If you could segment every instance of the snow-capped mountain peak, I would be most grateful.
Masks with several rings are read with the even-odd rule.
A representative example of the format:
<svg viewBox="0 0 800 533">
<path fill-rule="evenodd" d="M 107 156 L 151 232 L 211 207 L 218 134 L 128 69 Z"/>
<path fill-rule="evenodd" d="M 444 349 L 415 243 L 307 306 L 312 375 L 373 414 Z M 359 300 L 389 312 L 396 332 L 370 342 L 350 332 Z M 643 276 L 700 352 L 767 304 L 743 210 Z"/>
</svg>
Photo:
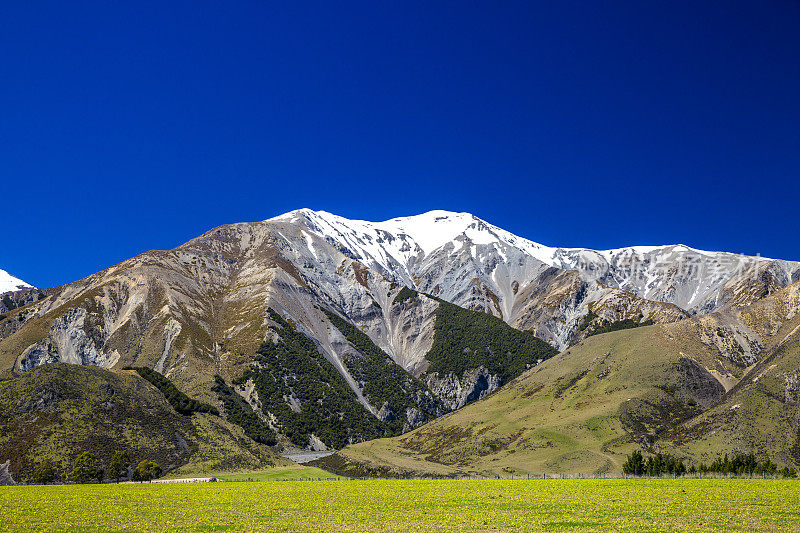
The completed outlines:
<svg viewBox="0 0 800 533">
<path fill-rule="evenodd" d="M 390 278 L 421 290 L 445 290 L 448 283 L 460 280 L 479 279 L 503 299 L 503 293 L 515 294 L 513 286 L 522 285 L 547 267 L 578 271 L 584 279 L 597 281 L 606 286 L 627 290 L 642 298 L 674 304 L 690 312 L 708 312 L 731 300 L 731 294 L 741 290 L 734 286 L 738 281 L 762 278 L 767 267 L 776 287 L 795 282 L 800 274 L 800 266 L 797 262 L 779 261 L 724 252 L 706 252 L 681 244 L 657 246 L 634 246 L 605 250 L 551 247 L 517 236 L 471 214 L 438 210 L 412 216 L 395 218 L 381 222 L 348 219 L 323 211 L 300 209 L 274 218 L 269 221 L 296 224 L 327 241 L 343 253 Z M 463 273 L 432 278 L 431 272 L 445 272 L 458 255 Z M 463 283 L 457 282 L 458 290 L 464 290 Z M 502 289 L 494 285 L 509 285 Z"/>
<path fill-rule="evenodd" d="M 557 248 L 553 248 L 516 236 L 469 213 L 435 210 L 412 216 L 395 218 L 381 222 L 374 222 L 348 219 L 323 211 L 315 211 L 308 209 L 299 209 L 269 220 L 292 222 L 305 221 L 309 228 L 330 242 L 336 242 L 351 252 L 355 258 L 391 271 L 393 266 L 400 265 L 407 268 L 409 261 L 417 261 L 448 245 L 456 245 L 456 250 L 465 245 L 488 245 L 501 243 L 521 250 L 545 263 L 553 265 Z"/>
<path fill-rule="evenodd" d="M 0 294 L 7 292 L 15 291 L 29 288 L 33 288 L 33 286 L 11 275 L 4 270 L 0 269 Z"/>
<path fill-rule="evenodd" d="M 322 236 L 336 238 L 345 235 L 354 235 L 359 233 L 378 239 L 388 233 L 408 243 L 418 244 L 418 250 L 427 255 L 448 243 L 452 242 L 460 235 L 472 229 L 471 234 L 480 240 L 486 240 L 480 234 L 479 226 L 489 225 L 469 213 L 459 213 L 437 210 L 413 216 L 396 218 L 381 222 L 348 219 L 325 211 L 315 211 L 305 208 L 286 213 L 270 220 L 277 221 L 295 221 L 303 219 L 315 225 Z M 404 254 L 391 254 L 397 256 Z M 401 243 L 400 248 L 404 248 Z"/>
</svg>

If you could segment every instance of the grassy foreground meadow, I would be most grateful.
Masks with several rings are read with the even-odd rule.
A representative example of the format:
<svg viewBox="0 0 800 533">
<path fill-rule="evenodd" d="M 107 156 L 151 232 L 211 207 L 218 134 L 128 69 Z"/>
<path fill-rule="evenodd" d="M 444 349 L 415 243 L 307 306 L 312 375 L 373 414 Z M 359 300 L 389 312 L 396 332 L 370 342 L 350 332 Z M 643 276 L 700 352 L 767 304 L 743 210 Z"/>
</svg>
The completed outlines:
<svg viewBox="0 0 800 533">
<path fill-rule="evenodd" d="M 11 531 L 396 531 L 549 531 L 558 530 L 613 531 L 800 531 L 800 483 L 786 480 L 695 479 L 624 480 L 620 479 L 428 481 L 423 480 L 242 482 L 234 483 L 41 486 L 4 487 L 0 489 L 0 530 Z"/>
</svg>

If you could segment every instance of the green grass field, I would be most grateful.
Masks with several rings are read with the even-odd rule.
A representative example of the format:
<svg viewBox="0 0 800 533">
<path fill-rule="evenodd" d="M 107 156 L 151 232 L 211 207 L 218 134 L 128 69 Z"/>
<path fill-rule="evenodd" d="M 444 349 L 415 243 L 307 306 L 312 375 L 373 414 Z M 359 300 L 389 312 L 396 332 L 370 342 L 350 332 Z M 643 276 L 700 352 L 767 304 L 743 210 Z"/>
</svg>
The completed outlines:
<svg viewBox="0 0 800 533">
<path fill-rule="evenodd" d="M 281 481 L 297 481 L 320 480 L 346 479 L 318 468 L 312 467 L 305 467 L 299 465 L 285 468 L 276 468 L 260 471 L 251 472 L 231 473 L 226 472 L 214 475 L 212 476 L 221 480 L 228 481 L 246 482 Z"/>
<path fill-rule="evenodd" d="M 21 486 L 0 488 L 0 530 L 7 531 L 449 531 L 766 531 L 800 531 L 800 482 L 779 480 L 696 479 L 674 480 L 590 480 L 403 481 L 316 481 L 58 486 Z"/>
</svg>

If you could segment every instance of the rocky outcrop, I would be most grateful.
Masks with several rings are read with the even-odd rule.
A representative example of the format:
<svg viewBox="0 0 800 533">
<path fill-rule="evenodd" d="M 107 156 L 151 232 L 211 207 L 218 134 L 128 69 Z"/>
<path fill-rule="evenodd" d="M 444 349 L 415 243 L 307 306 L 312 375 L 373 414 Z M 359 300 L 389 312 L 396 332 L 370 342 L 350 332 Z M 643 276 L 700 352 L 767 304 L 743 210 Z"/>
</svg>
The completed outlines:
<svg viewBox="0 0 800 533">
<path fill-rule="evenodd" d="M 16 364 L 16 369 L 24 372 L 42 364 L 60 362 L 92 366 L 110 367 L 114 365 L 118 358 L 118 353 L 107 354 L 100 350 L 85 329 L 87 310 L 79 307 L 70 310 L 63 315 L 55 319 L 46 338 L 28 347 L 20 356 Z"/>
<path fill-rule="evenodd" d="M 32 288 L 24 289 L 5 293 L 0 296 L 0 340 L 11 335 L 22 327 L 28 320 L 37 316 L 35 313 L 31 313 L 26 307 L 30 304 L 34 303 L 46 298 L 48 291 Z"/>
<path fill-rule="evenodd" d="M 62 397 L 59 391 L 51 389 L 45 389 L 35 396 L 35 397 L 28 399 L 20 406 L 19 411 L 23 413 L 42 412 L 54 412 L 58 411 Z"/>
<path fill-rule="evenodd" d="M 0 464 L 0 486 L 7 486 L 16 484 L 9 469 L 10 465 L 10 461 L 8 460 L 4 463 Z"/>
<path fill-rule="evenodd" d="M 24 288 L 26 289 L 17 290 L 0 294 L 0 314 L 4 314 L 42 299 L 46 296 L 46 292 L 42 290 L 34 288 Z"/>
<path fill-rule="evenodd" d="M 477 369 L 467 371 L 460 377 L 452 373 L 441 375 L 434 373 L 426 376 L 425 381 L 430 390 L 440 398 L 449 409 L 458 409 L 469 403 L 483 398 L 498 389 L 502 384 L 500 376 L 490 374 L 486 368 L 481 367 Z"/>
</svg>

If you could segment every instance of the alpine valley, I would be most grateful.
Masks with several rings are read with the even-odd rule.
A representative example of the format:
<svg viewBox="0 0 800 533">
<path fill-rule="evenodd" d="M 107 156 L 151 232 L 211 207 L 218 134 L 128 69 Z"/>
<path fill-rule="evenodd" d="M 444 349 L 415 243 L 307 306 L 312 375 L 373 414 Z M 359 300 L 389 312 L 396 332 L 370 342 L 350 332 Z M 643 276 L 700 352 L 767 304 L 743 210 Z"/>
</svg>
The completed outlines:
<svg viewBox="0 0 800 533">
<path fill-rule="evenodd" d="M 0 459 L 14 479 L 28 479 L 43 457 L 65 468 L 91 443 L 106 461 L 118 446 L 152 456 L 177 473 L 286 463 L 280 455 L 295 450 L 342 450 L 322 460 L 323 467 L 347 473 L 451 475 L 510 472 L 620 472 L 624 454 L 636 448 L 667 451 L 689 459 L 752 450 L 783 464 L 800 465 L 800 263 L 693 249 L 685 245 L 641 246 L 602 251 L 548 247 L 514 235 L 470 214 L 438 211 L 380 222 L 352 220 L 303 208 L 265 221 L 220 226 L 174 249 L 147 252 L 78 281 L 55 288 L 36 289 L 0 270 Z"/>
</svg>

